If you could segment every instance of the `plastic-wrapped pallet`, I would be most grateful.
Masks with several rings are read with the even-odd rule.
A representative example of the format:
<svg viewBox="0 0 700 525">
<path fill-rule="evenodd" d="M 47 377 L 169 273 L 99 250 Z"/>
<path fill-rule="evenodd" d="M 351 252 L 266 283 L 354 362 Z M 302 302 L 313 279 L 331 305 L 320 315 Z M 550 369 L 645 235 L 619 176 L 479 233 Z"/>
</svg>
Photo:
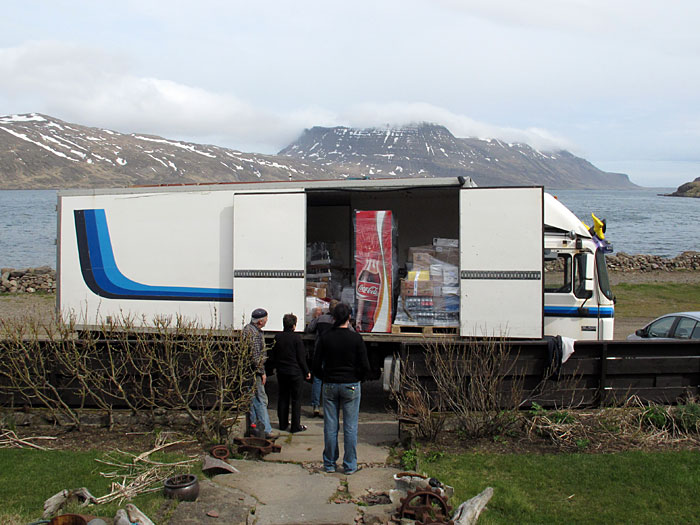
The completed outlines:
<svg viewBox="0 0 700 525">
<path fill-rule="evenodd" d="M 459 326 L 459 266 L 451 262 L 458 258 L 458 246 L 455 239 L 434 239 L 434 245 L 410 247 L 407 277 L 401 281 L 401 291 L 397 306 L 397 313 L 394 324 L 406 326 L 430 326 L 453 327 Z"/>
</svg>

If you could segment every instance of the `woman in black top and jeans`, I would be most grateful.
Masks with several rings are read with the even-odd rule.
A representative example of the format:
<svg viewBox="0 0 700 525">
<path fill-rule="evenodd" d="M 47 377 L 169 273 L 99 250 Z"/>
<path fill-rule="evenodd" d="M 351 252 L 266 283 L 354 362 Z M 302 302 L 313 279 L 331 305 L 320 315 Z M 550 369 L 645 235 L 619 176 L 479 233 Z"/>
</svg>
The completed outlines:
<svg viewBox="0 0 700 525">
<path fill-rule="evenodd" d="M 279 390 L 278 401 L 278 410 L 279 428 L 283 431 L 289 427 L 289 407 L 291 399 L 292 410 L 290 431 L 294 433 L 306 430 L 306 426 L 301 425 L 301 392 L 304 379 L 310 380 L 310 373 L 307 366 L 305 348 L 299 334 L 295 333 L 297 318 L 292 314 L 286 314 L 283 318 L 283 332 L 275 335 L 275 343 L 272 350 L 272 359 L 277 372 Z"/>
</svg>

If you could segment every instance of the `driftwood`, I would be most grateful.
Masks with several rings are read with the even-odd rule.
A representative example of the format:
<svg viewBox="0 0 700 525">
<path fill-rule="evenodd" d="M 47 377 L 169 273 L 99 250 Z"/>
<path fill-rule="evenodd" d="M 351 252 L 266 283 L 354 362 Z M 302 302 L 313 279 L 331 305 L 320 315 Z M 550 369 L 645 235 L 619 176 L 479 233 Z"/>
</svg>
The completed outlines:
<svg viewBox="0 0 700 525">
<path fill-rule="evenodd" d="M 85 506 L 90 503 L 94 503 L 97 501 L 85 487 L 69 490 L 65 489 L 46 500 L 44 504 L 44 509 L 43 518 L 47 518 L 53 515 L 60 509 L 70 500 L 75 498 L 81 501 L 81 506 Z"/>
<path fill-rule="evenodd" d="M 114 518 L 113 525 L 131 525 L 131 522 L 126 511 L 123 509 L 119 509 L 116 513 Z"/>
<path fill-rule="evenodd" d="M 3 429 L 0 434 L 0 448 L 15 447 L 28 447 L 40 450 L 51 450 L 48 448 L 37 445 L 31 442 L 31 440 L 52 440 L 56 439 L 55 437 L 45 436 L 40 436 L 23 438 L 19 438 L 13 430 L 5 430 Z"/>
<path fill-rule="evenodd" d="M 493 488 L 487 487 L 483 492 L 460 505 L 453 516 L 452 519 L 455 525 L 472 525 L 476 523 L 480 514 L 493 495 Z"/>
<path fill-rule="evenodd" d="M 155 525 L 152 521 L 133 504 L 126 504 L 126 510 L 130 521 L 139 525 Z"/>
</svg>

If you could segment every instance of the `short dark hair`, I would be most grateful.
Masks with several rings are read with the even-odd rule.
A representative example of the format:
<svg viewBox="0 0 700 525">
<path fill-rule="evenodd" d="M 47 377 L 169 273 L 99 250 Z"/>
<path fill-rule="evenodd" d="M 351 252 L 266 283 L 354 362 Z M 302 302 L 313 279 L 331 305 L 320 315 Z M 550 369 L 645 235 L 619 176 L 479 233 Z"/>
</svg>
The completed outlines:
<svg viewBox="0 0 700 525">
<path fill-rule="evenodd" d="M 351 311 L 348 305 L 344 303 L 338 303 L 333 310 L 332 315 L 335 321 L 333 326 L 339 326 L 343 324 L 349 320 L 350 315 Z"/>
<path fill-rule="evenodd" d="M 292 331 L 297 322 L 297 318 L 294 314 L 290 313 L 283 315 L 283 330 L 286 331 Z"/>
</svg>

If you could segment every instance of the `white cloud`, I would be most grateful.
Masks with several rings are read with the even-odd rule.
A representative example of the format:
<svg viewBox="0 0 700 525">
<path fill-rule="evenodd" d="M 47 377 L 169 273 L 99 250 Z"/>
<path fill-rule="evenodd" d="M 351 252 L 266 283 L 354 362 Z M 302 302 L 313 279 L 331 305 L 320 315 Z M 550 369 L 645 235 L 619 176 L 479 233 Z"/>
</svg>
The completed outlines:
<svg viewBox="0 0 700 525">
<path fill-rule="evenodd" d="M 545 130 L 535 128 L 521 129 L 499 126 L 478 121 L 469 117 L 453 113 L 447 109 L 426 103 L 396 103 L 381 104 L 362 104 L 351 107 L 343 114 L 345 122 L 352 127 L 365 127 L 400 126 L 406 124 L 421 122 L 430 122 L 445 125 L 456 137 L 496 138 L 509 142 L 526 143 L 538 149 L 547 150 L 573 149 L 573 144 L 569 141 Z"/>
<path fill-rule="evenodd" d="M 540 149 L 559 149 L 571 147 L 566 141 L 544 130 L 493 126 L 427 103 L 412 103 L 356 104 L 339 113 L 318 106 L 288 111 L 277 111 L 253 105 L 231 94 L 213 92 L 165 79 L 142 77 L 132 74 L 127 60 L 120 56 L 55 42 L 32 42 L 23 46 L 0 50 L 0 97 L 36 96 L 40 106 L 30 109 L 82 124 L 112 128 L 122 132 L 152 133 L 171 138 L 183 138 L 194 141 L 216 141 L 219 145 L 275 152 L 296 138 L 305 127 L 343 125 L 358 127 L 395 126 L 416 122 L 432 122 L 444 125 L 458 137 L 497 138 L 512 142 L 524 142 Z"/>
</svg>

